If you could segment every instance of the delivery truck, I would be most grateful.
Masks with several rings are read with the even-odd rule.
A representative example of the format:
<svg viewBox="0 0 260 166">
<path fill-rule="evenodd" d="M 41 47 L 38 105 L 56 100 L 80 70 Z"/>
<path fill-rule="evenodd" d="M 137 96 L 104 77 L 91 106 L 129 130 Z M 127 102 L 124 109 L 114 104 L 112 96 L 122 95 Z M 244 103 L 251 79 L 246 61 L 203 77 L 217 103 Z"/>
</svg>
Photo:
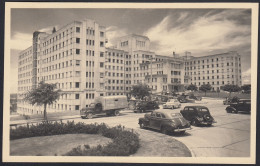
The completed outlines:
<svg viewBox="0 0 260 166">
<path fill-rule="evenodd" d="M 96 98 L 94 101 L 94 103 L 91 103 L 90 106 L 82 109 L 80 111 L 81 118 L 86 119 L 86 118 L 90 119 L 94 117 L 92 116 L 96 114 L 101 114 L 105 113 L 108 116 L 112 115 L 117 116 L 119 115 L 119 111 L 128 107 L 127 97 L 125 96 L 103 96 Z"/>
</svg>

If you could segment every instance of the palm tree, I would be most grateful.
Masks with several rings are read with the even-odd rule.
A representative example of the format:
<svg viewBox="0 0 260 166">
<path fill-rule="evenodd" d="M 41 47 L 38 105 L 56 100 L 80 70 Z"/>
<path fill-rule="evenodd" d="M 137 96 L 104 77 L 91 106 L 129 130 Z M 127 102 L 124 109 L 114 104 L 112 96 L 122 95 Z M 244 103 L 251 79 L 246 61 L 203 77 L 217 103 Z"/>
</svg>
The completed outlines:
<svg viewBox="0 0 260 166">
<path fill-rule="evenodd" d="M 41 81 L 37 87 L 29 91 L 25 94 L 25 96 L 24 100 L 29 102 L 29 103 L 33 105 L 36 104 L 42 106 L 40 105 L 44 105 L 44 120 L 47 120 L 47 113 L 46 109 L 47 105 L 51 105 L 54 102 L 59 99 L 60 94 L 61 90 L 55 90 L 56 88 L 56 84 L 52 84 L 44 83 L 44 81 Z"/>
</svg>

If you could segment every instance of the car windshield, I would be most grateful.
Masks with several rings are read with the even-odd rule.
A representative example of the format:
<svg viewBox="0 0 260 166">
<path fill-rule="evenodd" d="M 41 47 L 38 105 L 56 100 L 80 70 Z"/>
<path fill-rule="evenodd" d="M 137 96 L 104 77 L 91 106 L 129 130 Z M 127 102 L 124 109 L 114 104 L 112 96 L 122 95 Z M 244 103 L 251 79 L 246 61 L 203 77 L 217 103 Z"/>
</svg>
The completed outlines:
<svg viewBox="0 0 260 166">
<path fill-rule="evenodd" d="M 179 113 L 172 113 L 170 114 L 172 118 L 181 117 L 183 116 Z"/>
<path fill-rule="evenodd" d="M 95 105 L 96 104 L 92 103 L 88 106 L 91 107 L 95 107 Z"/>
</svg>

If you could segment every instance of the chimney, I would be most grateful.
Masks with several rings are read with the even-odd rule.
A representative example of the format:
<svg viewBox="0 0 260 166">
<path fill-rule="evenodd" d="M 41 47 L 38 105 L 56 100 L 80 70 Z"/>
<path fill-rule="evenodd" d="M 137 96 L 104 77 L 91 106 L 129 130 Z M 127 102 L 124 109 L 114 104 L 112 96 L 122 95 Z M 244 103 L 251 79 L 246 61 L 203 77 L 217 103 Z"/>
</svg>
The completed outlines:
<svg viewBox="0 0 260 166">
<path fill-rule="evenodd" d="M 56 31 L 56 28 L 54 26 L 52 32 L 53 33 L 57 32 Z"/>
</svg>

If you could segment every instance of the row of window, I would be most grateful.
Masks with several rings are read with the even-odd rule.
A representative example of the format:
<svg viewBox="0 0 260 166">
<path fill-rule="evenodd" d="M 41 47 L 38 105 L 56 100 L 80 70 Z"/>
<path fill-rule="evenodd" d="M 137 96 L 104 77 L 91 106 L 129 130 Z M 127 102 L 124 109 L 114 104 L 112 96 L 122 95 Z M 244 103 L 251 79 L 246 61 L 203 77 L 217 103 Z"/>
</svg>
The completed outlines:
<svg viewBox="0 0 260 166">
<path fill-rule="evenodd" d="M 217 61 L 218 62 L 220 58 L 215 58 L 217 59 L 213 59 L 209 60 L 211 59 L 203 60 L 199 60 L 187 62 L 185 62 L 186 65 L 190 65 L 198 63 L 199 65 L 201 61 L 202 63 L 206 62 L 210 62 L 211 61 L 212 62 Z M 233 60 L 233 57 L 226 57 L 226 60 Z M 222 62 L 224 59 L 224 57 L 221 57 Z M 237 60 L 237 57 L 235 57 L 235 60 Z M 239 60 L 240 62 L 240 57 L 238 58 Z"/>
<path fill-rule="evenodd" d="M 196 66 L 192 66 L 194 67 L 185 67 L 185 70 L 189 70 L 196 69 Z M 231 63 L 228 62 L 226 66 L 233 66 L 233 62 Z M 203 69 L 206 67 L 204 65 L 200 66 L 198 66 L 198 69 L 200 69 L 201 66 L 202 68 Z M 215 67 L 213 63 L 211 66 L 213 69 Z M 220 67 L 219 64 L 216 64 L 216 67 Z M 224 63 L 223 64 L 222 62 L 221 67 L 224 67 Z M 207 68 L 211 67 L 209 66 L 211 65 L 207 65 Z M 238 65 L 241 66 L 241 64 Z M 237 67 L 237 64 L 236 65 Z"/>
<path fill-rule="evenodd" d="M 30 71 L 25 73 L 19 74 L 18 75 L 19 80 L 21 78 L 23 78 L 29 76 L 33 75 L 32 74 L 32 72 Z"/>
<path fill-rule="evenodd" d="M 211 82 L 211 85 L 215 85 L 220 85 L 220 82 L 218 81 L 217 80 L 216 84 L 214 83 L 216 82 Z M 205 85 L 206 83 L 204 82 L 198 82 L 199 87 L 201 85 Z M 222 81 L 222 85 L 225 85 L 225 81 Z M 235 84 L 235 81 L 232 81 L 232 84 Z M 229 82 L 231 81 L 227 81 L 227 84 L 231 83 Z M 210 82 L 206 82 L 208 83 L 207 84 L 210 84 Z M 193 84 L 196 85 L 196 82 Z M 213 88 L 213 90 L 214 90 L 214 89 Z"/>
<path fill-rule="evenodd" d="M 22 65 L 28 62 L 31 63 L 32 61 L 32 57 L 33 56 L 29 57 L 20 61 L 19 60 L 19 65 Z"/>
<path fill-rule="evenodd" d="M 218 76 L 216 77 L 212 76 L 211 79 L 216 79 L 214 78 L 219 79 L 221 78 Z M 226 78 L 230 78 L 234 78 L 234 75 L 233 75 L 230 77 L 228 74 Z M 201 77 L 196 77 L 194 77 L 194 80 L 196 80 L 196 78 L 198 78 L 199 81 Z M 209 81 L 210 77 L 209 76 L 206 77 Z M 223 74 L 222 77 L 223 80 L 225 78 Z M 205 80 L 205 78 L 203 75 L 202 79 Z M 241 76 L 240 77 L 241 79 Z"/>
<path fill-rule="evenodd" d="M 27 56 L 32 54 L 32 50 L 31 49 L 27 51 L 20 55 L 19 56 L 19 60 L 22 59 Z"/>
</svg>

